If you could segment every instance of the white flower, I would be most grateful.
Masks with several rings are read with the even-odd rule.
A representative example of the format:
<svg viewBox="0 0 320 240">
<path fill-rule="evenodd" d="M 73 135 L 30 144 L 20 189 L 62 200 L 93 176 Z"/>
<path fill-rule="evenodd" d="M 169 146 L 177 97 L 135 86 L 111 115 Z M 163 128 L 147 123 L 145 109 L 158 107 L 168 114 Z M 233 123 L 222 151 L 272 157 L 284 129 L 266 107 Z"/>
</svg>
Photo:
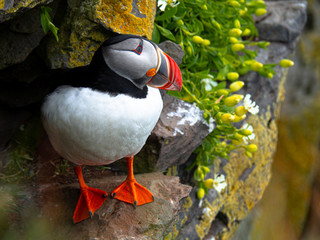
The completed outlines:
<svg viewBox="0 0 320 240">
<path fill-rule="evenodd" d="M 248 144 L 248 140 L 254 140 L 255 138 L 254 130 L 252 126 L 253 125 L 251 125 L 247 123 L 246 123 L 240 128 L 242 129 L 246 129 L 251 131 L 252 133 L 252 134 L 243 138 L 243 141 L 246 143 L 244 144 Z"/>
<path fill-rule="evenodd" d="M 227 185 L 225 177 L 223 174 L 216 174 L 214 175 L 213 184 L 213 188 L 220 193 L 223 189 L 225 189 Z"/>
<path fill-rule="evenodd" d="M 218 83 L 210 78 L 205 78 L 201 80 L 201 83 L 204 84 L 205 90 L 207 91 L 211 91 L 213 87 L 217 86 L 218 84 Z"/>
<path fill-rule="evenodd" d="M 177 0 L 158 0 L 157 5 L 161 11 L 165 11 L 165 9 L 168 3 L 169 3 L 171 7 L 177 7 L 175 6 L 179 5 L 179 1 L 178 3 Z"/>
<path fill-rule="evenodd" d="M 251 113 L 255 115 L 259 112 L 259 107 L 255 102 L 251 100 L 251 94 L 246 94 L 246 95 L 243 101 L 244 106 L 246 110 L 247 110 Z"/>
</svg>

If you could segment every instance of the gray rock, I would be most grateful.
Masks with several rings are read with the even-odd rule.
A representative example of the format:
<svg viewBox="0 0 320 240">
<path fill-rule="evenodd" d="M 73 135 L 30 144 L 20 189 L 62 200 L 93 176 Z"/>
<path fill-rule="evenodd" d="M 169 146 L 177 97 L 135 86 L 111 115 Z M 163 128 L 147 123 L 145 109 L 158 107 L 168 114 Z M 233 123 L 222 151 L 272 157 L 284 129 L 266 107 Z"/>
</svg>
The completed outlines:
<svg viewBox="0 0 320 240">
<path fill-rule="evenodd" d="M 12 65 L 23 62 L 29 55 L 39 44 L 41 40 L 45 35 L 41 27 L 40 20 L 40 8 L 37 8 L 30 10 L 19 16 L 2 27 L 0 34 L 0 69 L 3 69 Z"/>
<path fill-rule="evenodd" d="M 171 57 L 173 58 L 175 62 L 179 65 L 181 64 L 184 53 L 181 46 L 178 44 L 172 42 L 168 40 L 167 41 L 161 42 L 158 46 Z"/>
<path fill-rule="evenodd" d="M 270 2 L 266 2 L 267 8 L 267 15 L 259 17 L 256 25 L 258 29 L 259 34 L 259 38 L 269 41 L 286 42 L 290 42 L 297 38 L 301 33 L 305 25 L 307 17 L 306 8 L 306 1 L 272 1 Z"/>
<path fill-rule="evenodd" d="M 24 13 L 37 6 L 41 4 L 48 4 L 52 2 L 54 0 L 33 0 L 29 1 L 21 0 L 4 0 L 4 5 L 2 9 L 0 9 L 0 23 L 1 23 L 16 17 L 19 15 Z"/>
</svg>

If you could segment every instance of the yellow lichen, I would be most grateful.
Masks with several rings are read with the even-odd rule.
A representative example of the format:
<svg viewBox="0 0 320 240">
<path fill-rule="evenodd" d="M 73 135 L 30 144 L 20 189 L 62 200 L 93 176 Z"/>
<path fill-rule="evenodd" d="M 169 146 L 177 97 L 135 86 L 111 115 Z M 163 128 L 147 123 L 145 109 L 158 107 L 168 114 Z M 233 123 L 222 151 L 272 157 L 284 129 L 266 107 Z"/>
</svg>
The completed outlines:
<svg viewBox="0 0 320 240">
<path fill-rule="evenodd" d="M 199 222 L 200 223 L 196 225 L 196 231 L 200 239 L 202 239 L 206 236 L 210 229 L 212 222 L 217 214 L 221 208 L 223 204 L 222 198 L 218 197 L 211 205 L 208 200 L 205 199 L 201 207 L 203 208 L 203 213 Z"/>
<path fill-rule="evenodd" d="M 185 201 L 183 205 L 183 208 L 187 213 L 191 207 L 193 203 L 193 202 L 190 196 L 188 196 Z"/>
<path fill-rule="evenodd" d="M 132 0 L 122 1 L 105 0 L 101 0 L 96 10 L 96 17 L 100 23 L 101 23 L 107 28 L 111 28 L 115 32 L 123 34 L 134 34 L 142 36 L 145 36 L 150 39 L 152 34 L 153 27 L 153 23 L 155 11 L 155 1 L 140 0 L 137 5 L 139 11 L 142 17 L 137 17 L 132 11 Z"/>
<path fill-rule="evenodd" d="M 168 171 L 166 175 L 169 176 L 177 176 L 178 174 L 177 170 L 177 166 L 175 165 L 170 168 L 168 168 Z"/>
</svg>

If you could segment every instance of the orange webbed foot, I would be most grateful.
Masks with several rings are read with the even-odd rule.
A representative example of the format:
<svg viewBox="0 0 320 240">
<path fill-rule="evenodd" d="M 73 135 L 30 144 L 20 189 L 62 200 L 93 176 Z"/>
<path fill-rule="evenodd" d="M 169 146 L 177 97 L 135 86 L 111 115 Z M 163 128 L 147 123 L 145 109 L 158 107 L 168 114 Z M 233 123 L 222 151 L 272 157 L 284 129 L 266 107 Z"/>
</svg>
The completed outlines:
<svg viewBox="0 0 320 240">
<path fill-rule="evenodd" d="M 141 185 L 134 180 L 129 180 L 127 179 L 112 192 L 111 195 L 112 197 L 121 201 L 133 204 L 135 207 L 138 206 L 148 203 L 153 202 L 154 200 L 152 193 L 146 188 Z"/>
<path fill-rule="evenodd" d="M 107 194 L 105 191 L 87 186 L 84 182 L 82 174 L 81 167 L 77 167 L 74 169 L 78 177 L 80 185 L 81 191 L 81 193 L 74 212 L 73 217 L 73 223 L 77 223 L 88 218 L 92 218 L 95 212 L 99 209 L 106 199 L 107 198 Z"/>
<path fill-rule="evenodd" d="M 149 190 L 138 183 L 136 181 L 134 177 L 133 170 L 133 157 L 126 157 L 127 163 L 128 175 L 126 180 L 114 190 L 111 194 L 112 197 L 121 201 L 133 204 L 135 207 L 138 206 L 155 201 L 152 194 Z"/>
</svg>

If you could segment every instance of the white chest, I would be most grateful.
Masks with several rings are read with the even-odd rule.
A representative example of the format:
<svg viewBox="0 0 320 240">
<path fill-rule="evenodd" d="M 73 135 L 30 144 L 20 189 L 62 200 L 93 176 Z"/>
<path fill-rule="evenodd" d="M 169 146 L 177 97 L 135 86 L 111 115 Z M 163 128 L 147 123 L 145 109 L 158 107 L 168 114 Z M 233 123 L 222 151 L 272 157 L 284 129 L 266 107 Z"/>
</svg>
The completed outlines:
<svg viewBox="0 0 320 240">
<path fill-rule="evenodd" d="M 133 98 L 129 96 L 121 94 L 113 96 L 86 88 L 76 88 L 68 86 L 62 86 L 53 93 L 48 96 L 42 107 L 43 123 L 52 144 L 56 151 L 62 156 L 72 162 L 79 165 L 101 165 L 108 164 L 123 157 L 135 155 L 142 147 L 158 120 L 162 109 L 162 100 L 158 89 L 148 88 L 148 94 L 146 98 L 140 99 Z"/>
</svg>

